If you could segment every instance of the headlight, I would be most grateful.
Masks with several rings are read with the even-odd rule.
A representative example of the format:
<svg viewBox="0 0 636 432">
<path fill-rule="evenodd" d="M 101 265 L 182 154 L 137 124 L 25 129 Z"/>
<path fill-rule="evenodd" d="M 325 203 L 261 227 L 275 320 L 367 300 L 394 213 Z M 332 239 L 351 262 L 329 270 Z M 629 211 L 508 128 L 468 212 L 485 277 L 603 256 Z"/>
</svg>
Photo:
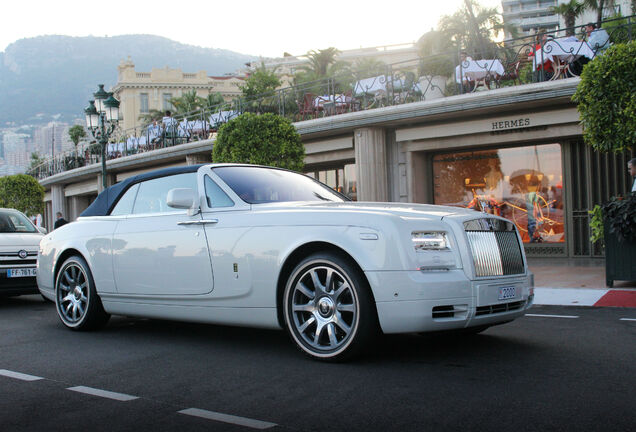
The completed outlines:
<svg viewBox="0 0 636 432">
<path fill-rule="evenodd" d="M 417 231 L 412 233 L 412 241 L 416 251 L 433 250 L 446 250 L 450 249 L 450 245 L 448 241 L 447 234 L 444 232 Z"/>
</svg>

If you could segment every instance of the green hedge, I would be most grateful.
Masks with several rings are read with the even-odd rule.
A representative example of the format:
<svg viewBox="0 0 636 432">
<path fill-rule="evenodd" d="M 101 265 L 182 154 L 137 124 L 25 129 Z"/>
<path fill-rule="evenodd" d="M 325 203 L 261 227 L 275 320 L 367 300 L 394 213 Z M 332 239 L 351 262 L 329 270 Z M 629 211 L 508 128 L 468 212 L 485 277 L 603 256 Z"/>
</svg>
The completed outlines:
<svg viewBox="0 0 636 432">
<path fill-rule="evenodd" d="M 39 213 L 43 213 L 44 188 L 39 184 L 35 178 L 24 174 L 18 174 L 4 177 L 0 177 L 0 207 L 13 208 L 18 210 L 28 215 L 35 215 Z"/>
<path fill-rule="evenodd" d="M 611 47 L 586 65 L 581 75 L 581 80 L 573 97 L 574 101 L 578 103 L 578 107 L 583 127 L 585 142 L 597 150 L 603 152 L 621 152 L 632 147 L 636 141 L 636 40 L 626 44 L 618 44 Z"/>
<path fill-rule="evenodd" d="M 304 148 L 299 135 L 291 121 L 282 117 L 271 113 L 261 114 L 245 113 L 221 126 L 214 144 L 212 157 L 214 162 L 229 162 L 265 165 L 279 167 L 297 171 L 302 171 L 304 164 Z"/>
</svg>

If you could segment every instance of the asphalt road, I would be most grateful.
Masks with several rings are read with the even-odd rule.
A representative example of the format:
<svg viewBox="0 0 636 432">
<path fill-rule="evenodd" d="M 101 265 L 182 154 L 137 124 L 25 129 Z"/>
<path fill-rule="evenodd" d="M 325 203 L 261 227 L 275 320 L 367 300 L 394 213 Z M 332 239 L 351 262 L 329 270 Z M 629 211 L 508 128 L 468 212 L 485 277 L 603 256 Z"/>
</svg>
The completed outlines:
<svg viewBox="0 0 636 432">
<path fill-rule="evenodd" d="M 163 431 L 249 431 L 259 427 L 274 431 L 455 431 L 636 430 L 636 320 L 636 309 L 563 307 L 534 307 L 529 314 L 576 316 L 577 318 L 526 316 L 506 325 L 494 327 L 477 336 L 463 337 L 403 335 L 381 337 L 366 357 L 346 364 L 325 364 L 303 357 L 283 332 L 114 317 L 103 331 L 77 334 L 62 327 L 51 303 L 44 303 L 38 295 L 0 300 L 0 431 Z"/>
</svg>

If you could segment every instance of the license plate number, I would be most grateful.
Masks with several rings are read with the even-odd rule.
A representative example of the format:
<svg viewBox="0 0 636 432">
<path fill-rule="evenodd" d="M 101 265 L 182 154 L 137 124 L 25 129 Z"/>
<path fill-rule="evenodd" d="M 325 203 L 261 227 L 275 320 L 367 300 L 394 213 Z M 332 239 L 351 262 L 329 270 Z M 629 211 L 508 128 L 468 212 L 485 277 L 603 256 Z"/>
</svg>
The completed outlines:
<svg viewBox="0 0 636 432">
<path fill-rule="evenodd" d="M 512 299 L 516 297 L 516 288 L 514 287 L 503 287 L 499 288 L 499 294 L 498 298 L 499 300 L 503 300 Z"/>
<path fill-rule="evenodd" d="M 8 278 L 29 277 L 35 277 L 36 275 L 36 269 L 34 268 L 20 268 L 16 269 L 8 269 L 7 272 L 7 276 Z"/>
</svg>

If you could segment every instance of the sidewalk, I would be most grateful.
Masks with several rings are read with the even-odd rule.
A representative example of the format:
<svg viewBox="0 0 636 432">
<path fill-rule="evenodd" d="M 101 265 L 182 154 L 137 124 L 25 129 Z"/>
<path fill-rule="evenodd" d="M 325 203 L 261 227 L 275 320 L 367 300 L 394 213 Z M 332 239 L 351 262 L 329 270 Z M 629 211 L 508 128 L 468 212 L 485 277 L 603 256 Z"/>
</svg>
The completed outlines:
<svg viewBox="0 0 636 432">
<path fill-rule="evenodd" d="M 605 264 L 603 259 L 575 259 L 553 258 L 528 258 L 529 269 L 535 274 L 535 304 L 548 305 L 593 306 L 626 307 L 636 307 L 636 282 L 616 281 L 613 289 L 608 289 L 605 284 Z"/>
</svg>

